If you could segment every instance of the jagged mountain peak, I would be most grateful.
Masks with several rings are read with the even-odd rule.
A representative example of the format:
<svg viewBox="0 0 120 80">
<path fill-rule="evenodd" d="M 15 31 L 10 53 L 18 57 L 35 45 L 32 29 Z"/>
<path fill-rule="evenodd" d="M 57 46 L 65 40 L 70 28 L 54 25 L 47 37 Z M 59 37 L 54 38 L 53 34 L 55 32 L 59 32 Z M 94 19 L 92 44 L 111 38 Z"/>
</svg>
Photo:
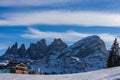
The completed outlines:
<svg viewBox="0 0 120 80">
<path fill-rule="evenodd" d="M 59 38 L 58 39 L 54 39 L 54 40 L 49 46 L 48 44 L 48 48 L 49 50 L 48 51 L 50 50 L 62 52 L 64 49 L 68 47 L 66 43 L 64 42 Z"/>
<path fill-rule="evenodd" d="M 17 47 L 18 46 L 18 42 L 14 42 L 16 43 L 13 45 Z"/>
<path fill-rule="evenodd" d="M 15 44 L 10 48 L 13 49 L 18 49 L 18 43 L 16 41 Z"/>
<path fill-rule="evenodd" d="M 46 40 L 44 39 L 42 39 L 35 44 L 46 44 Z"/>
<path fill-rule="evenodd" d="M 35 46 L 35 43 L 30 43 L 29 49 L 30 48 L 32 47 Z"/>
<path fill-rule="evenodd" d="M 46 40 L 44 39 L 42 39 L 35 44 L 37 47 L 42 47 L 40 48 L 45 47 L 43 48 L 47 47 Z"/>
<path fill-rule="evenodd" d="M 26 51 L 26 49 L 25 44 L 21 44 L 21 47 L 17 50 L 19 57 L 23 58 L 27 56 Z"/>
<path fill-rule="evenodd" d="M 58 39 L 54 39 L 52 43 L 49 45 L 66 45 L 67 47 L 67 44 L 59 38 Z"/>
<path fill-rule="evenodd" d="M 59 38 L 58 39 L 53 39 L 55 40 L 51 43 L 57 44 L 60 44 L 64 42 Z"/>
<path fill-rule="evenodd" d="M 24 42 L 23 45 L 22 43 L 20 48 L 22 48 L 26 49 Z"/>
</svg>

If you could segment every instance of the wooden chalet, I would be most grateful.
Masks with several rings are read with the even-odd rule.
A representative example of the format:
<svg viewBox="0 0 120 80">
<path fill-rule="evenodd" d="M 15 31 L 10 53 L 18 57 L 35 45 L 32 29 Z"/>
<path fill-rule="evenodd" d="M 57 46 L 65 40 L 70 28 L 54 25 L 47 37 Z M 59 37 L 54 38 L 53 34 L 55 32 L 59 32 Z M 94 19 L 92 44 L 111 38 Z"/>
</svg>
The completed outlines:
<svg viewBox="0 0 120 80">
<path fill-rule="evenodd" d="M 15 63 L 11 62 L 13 63 L 10 62 L 9 64 L 5 66 L 1 66 L 0 69 L 3 73 L 4 73 L 5 69 L 7 72 L 5 72 L 5 73 L 9 72 L 10 73 L 23 74 L 29 74 L 29 72 L 27 70 L 27 66 L 23 63 Z"/>
</svg>

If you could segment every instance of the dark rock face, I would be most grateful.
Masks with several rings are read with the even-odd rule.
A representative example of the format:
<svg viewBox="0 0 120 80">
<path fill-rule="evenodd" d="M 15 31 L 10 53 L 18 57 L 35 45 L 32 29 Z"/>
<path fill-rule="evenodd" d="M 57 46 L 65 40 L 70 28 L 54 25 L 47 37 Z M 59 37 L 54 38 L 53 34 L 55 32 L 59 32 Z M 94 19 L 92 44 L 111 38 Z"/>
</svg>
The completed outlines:
<svg viewBox="0 0 120 80">
<path fill-rule="evenodd" d="M 68 46 L 60 39 L 55 39 L 51 44 L 47 46 L 46 41 L 45 39 L 42 39 L 36 43 L 31 43 L 29 48 L 27 49 L 25 48 L 25 44 L 22 44 L 20 48 L 18 48 L 18 44 L 16 42 L 11 48 L 9 47 L 5 53 L 1 58 L 4 59 L 20 58 L 28 58 L 34 60 L 41 59 L 47 56 L 48 56 L 53 53 L 57 52 L 61 52 Z"/>
<path fill-rule="evenodd" d="M 32 59 L 39 59 L 43 58 L 46 54 L 46 51 L 47 47 L 45 39 L 43 39 L 39 41 L 35 44 L 33 43 L 31 43 L 29 48 L 27 49 L 27 53 L 30 57 Z"/>
<path fill-rule="evenodd" d="M 17 54 L 18 43 L 17 42 L 11 47 L 10 52 L 11 53 L 15 55 Z"/>
<path fill-rule="evenodd" d="M 65 43 L 60 39 L 54 39 L 54 40 L 50 45 L 49 44 L 47 49 L 48 53 L 59 52 L 61 53 L 66 47 L 67 49 L 67 44 Z"/>
<path fill-rule="evenodd" d="M 26 51 L 25 44 L 22 44 L 20 48 L 17 50 L 18 54 L 21 58 L 26 57 L 27 57 Z"/>
<path fill-rule="evenodd" d="M 61 54 L 65 48 L 66 49 L 68 47 L 66 43 L 65 43 L 60 39 L 54 39 L 54 40 L 49 46 L 48 44 L 47 51 L 47 57 L 46 55 L 45 59 L 47 66 L 54 66 L 55 64 L 56 62 L 57 64 L 57 58 L 60 54 L 61 56 Z"/>
</svg>

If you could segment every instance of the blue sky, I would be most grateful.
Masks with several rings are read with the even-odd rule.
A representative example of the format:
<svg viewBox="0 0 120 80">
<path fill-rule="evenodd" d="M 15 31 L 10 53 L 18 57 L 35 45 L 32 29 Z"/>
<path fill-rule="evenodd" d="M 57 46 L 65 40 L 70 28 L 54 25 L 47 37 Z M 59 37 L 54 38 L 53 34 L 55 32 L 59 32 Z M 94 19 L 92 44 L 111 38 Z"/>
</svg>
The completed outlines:
<svg viewBox="0 0 120 80">
<path fill-rule="evenodd" d="M 68 44 L 70 45 L 84 37 L 92 35 L 96 35 L 100 36 L 100 38 L 104 40 L 108 49 L 110 48 L 115 37 L 117 37 L 120 43 L 120 0 L 0 0 L 0 54 L 3 54 L 7 48 L 16 42 L 18 42 L 20 47 L 20 44 L 25 43 L 27 48 L 31 42 L 35 42 L 43 38 L 45 38 L 46 39 L 48 44 L 55 38 L 60 38 Z"/>
</svg>

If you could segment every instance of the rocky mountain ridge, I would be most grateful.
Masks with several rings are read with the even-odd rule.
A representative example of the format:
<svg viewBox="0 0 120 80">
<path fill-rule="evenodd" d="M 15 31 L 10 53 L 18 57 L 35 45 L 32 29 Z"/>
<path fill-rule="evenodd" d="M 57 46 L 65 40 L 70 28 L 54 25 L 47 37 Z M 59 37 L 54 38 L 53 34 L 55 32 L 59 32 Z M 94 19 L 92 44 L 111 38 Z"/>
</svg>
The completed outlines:
<svg viewBox="0 0 120 80">
<path fill-rule="evenodd" d="M 67 44 L 65 43 L 60 39 L 54 39 L 54 40 L 51 44 L 47 45 L 46 42 L 46 40 L 44 39 L 42 39 L 36 43 L 30 43 L 30 47 L 29 45 L 28 49 L 26 49 L 25 44 L 22 44 L 18 49 L 18 43 L 17 42 L 6 50 L 5 54 L 0 57 L 3 59 L 8 59 L 9 60 L 15 58 L 28 58 L 34 60 L 41 59 L 46 55 L 51 53 L 51 55 L 54 51 L 61 52 L 66 48 L 67 48 Z"/>
<path fill-rule="evenodd" d="M 27 49 L 26 49 L 24 44 L 22 44 L 20 48 L 18 48 L 18 44 L 16 43 L 11 47 L 9 47 L 4 55 L 0 57 L 0 59 L 4 60 L 8 60 L 15 59 L 16 61 L 29 62 L 29 65 L 33 71 L 37 71 L 39 68 L 42 72 L 47 73 L 59 73 L 57 74 L 64 73 L 75 73 L 89 71 L 100 69 L 102 69 L 106 67 L 107 60 L 108 56 L 104 41 L 99 38 L 98 36 L 94 35 L 93 36 L 89 36 L 81 40 L 80 40 L 74 44 L 70 46 L 69 46 L 60 39 L 54 39 L 54 40 L 50 45 L 46 45 L 46 40 L 44 39 L 41 40 L 36 43 L 31 43 L 29 48 Z"/>
</svg>

